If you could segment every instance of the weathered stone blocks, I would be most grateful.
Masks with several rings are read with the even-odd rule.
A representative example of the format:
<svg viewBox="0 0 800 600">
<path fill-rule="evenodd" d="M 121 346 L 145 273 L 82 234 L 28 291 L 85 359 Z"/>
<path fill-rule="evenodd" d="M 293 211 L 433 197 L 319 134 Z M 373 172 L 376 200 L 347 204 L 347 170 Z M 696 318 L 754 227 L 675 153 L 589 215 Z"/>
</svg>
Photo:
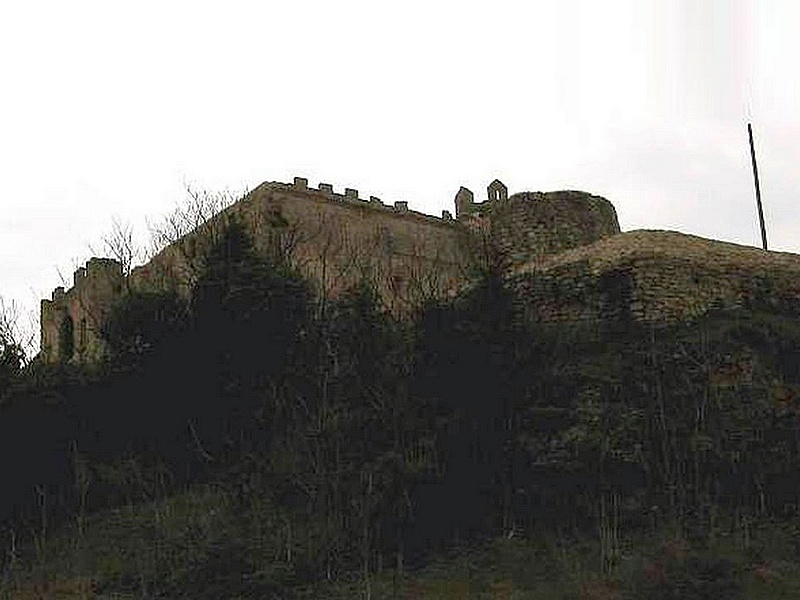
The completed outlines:
<svg viewBox="0 0 800 600">
<path fill-rule="evenodd" d="M 620 232 L 616 212 L 610 202 L 603 198 L 580 192 L 570 191 L 566 192 L 515 194 L 505 201 L 493 205 L 490 213 L 491 227 L 491 236 L 497 248 L 515 265 L 546 256 L 557 254 L 568 249 L 587 245 Z"/>
<path fill-rule="evenodd" d="M 629 232 L 605 238 L 593 244 L 573 249 L 516 266 L 508 275 L 508 282 L 516 293 L 518 308 L 531 321 L 610 319 L 608 310 L 609 272 L 627 272 L 627 293 L 618 296 L 616 317 L 625 316 L 641 322 L 664 323 L 691 320 L 714 308 L 732 308 L 749 304 L 779 310 L 792 310 L 793 305 L 800 308 L 800 255 L 764 251 L 756 248 L 711 240 L 675 232 L 642 230 Z M 581 289 L 580 297 L 573 295 L 570 302 L 562 302 L 556 290 Z"/>
</svg>

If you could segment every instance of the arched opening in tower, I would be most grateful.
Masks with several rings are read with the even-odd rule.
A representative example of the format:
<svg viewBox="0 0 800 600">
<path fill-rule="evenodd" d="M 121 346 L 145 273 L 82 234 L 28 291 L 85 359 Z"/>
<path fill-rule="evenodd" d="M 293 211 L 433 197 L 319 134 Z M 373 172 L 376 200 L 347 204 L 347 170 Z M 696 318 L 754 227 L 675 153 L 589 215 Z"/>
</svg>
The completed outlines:
<svg viewBox="0 0 800 600">
<path fill-rule="evenodd" d="M 61 361 L 66 362 L 72 358 L 74 351 L 74 324 L 70 315 L 65 315 L 61 323 L 59 330 L 59 357 Z"/>
</svg>

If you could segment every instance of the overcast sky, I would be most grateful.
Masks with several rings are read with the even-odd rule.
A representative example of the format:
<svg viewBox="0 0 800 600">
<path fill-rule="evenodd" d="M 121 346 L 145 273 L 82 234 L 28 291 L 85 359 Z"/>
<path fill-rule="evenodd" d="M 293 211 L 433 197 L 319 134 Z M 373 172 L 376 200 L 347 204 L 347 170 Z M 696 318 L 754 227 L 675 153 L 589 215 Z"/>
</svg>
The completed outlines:
<svg viewBox="0 0 800 600">
<path fill-rule="evenodd" d="M 385 201 L 408 200 L 411 209 L 436 214 L 453 209 L 453 197 L 461 184 L 484 200 L 486 185 L 497 176 L 512 192 L 578 189 L 605 196 L 615 205 L 622 229 L 668 229 L 759 247 L 760 241 L 745 123 L 753 121 L 770 249 L 800 253 L 800 34 L 800 3 L 795 0 L 455 1 L 181 2 L 5 2 L 0 15 L 0 294 L 30 312 L 81 262 L 89 258 L 114 218 L 131 223 L 146 240 L 146 218 L 157 219 L 183 198 L 187 184 L 200 190 L 237 192 L 267 181 L 290 181 L 294 175 L 380 197 Z"/>
</svg>

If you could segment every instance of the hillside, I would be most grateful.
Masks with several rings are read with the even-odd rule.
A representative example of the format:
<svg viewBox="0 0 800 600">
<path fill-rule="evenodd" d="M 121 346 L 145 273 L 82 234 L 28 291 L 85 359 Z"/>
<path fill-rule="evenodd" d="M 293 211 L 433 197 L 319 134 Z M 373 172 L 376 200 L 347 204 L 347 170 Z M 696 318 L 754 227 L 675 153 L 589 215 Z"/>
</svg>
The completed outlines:
<svg viewBox="0 0 800 600">
<path fill-rule="evenodd" d="M 743 294 L 738 307 L 717 303 L 687 319 L 653 325 L 626 312 L 647 288 L 646 266 L 674 261 L 682 266 L 666 278 L 689 272 L 701 282 L 714 270 L 709 258 L 758 269 L 764 253 L 745 248 L 736 260 L 717 243 L 672 233 L 640 232 L 610 236 L 510 275 L 487 267 L 453 298 L 432 298 L 401 319 L 384 305 L 374 279 L 366 278 L 330 297 L 281 253 L 263 254 L 246 223 L 233 218 L 202 248 L 188 295 L 174 288 L 131 289 L 109 305 L 107 318 L 98 331 L 107 350 L 99 363 L 37 361 L 6 379 L 0 392 L 0 465 L 5 477 L 0 507 L 3 581 L 9 597 L 57 596 L 61 597 L 238 598 L 546 597 L 591 599 L 795 597 L 800 587 L 796 541 L 800 500 L 800 327 L 790 305 L 770 303 L 770 294 Z M 603 318 L 531 319 L 547 302 L 533 303 L 517 284 L 541 285 L 580 272 L 586 277 L 549 290 L 562 307 L 585 306 Z M 780 275 L 795 267 L 791 257 L 776 259 Z"/>
</svg>

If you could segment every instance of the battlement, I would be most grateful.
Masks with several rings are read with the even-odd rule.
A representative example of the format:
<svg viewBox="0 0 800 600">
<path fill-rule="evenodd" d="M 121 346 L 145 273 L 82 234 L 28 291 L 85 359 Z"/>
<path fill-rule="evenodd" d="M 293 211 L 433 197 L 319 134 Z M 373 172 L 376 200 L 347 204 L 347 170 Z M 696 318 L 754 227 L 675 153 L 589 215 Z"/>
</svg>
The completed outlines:
<svg viewBox="0 0 800 600">
<path fill-rule="evenodd" d="M 118 277 L 122 277 L 122 265 L 114 259 L 93 257 L 87 262 L 85 266 L 79 267 L 73 272 L 73 288 L 79 288 L 88 284 L 85 282 L 105 281 L 110 278 Z M 64 296 L 64 287 L 58 287 L 53 293 L 53 298 L 55 301 L 56 293 L 60 289 L 59 296 Z"/>
<path fill-rule="evenodd" d="M 93 257 L 87 262 L 86 269 L 88 277 L 115 275 L 122 275 L 122 267 L 121 263 L 114 259 Z"/>
<path fill-rule="evenodd" d="M 363 208 L 368 207 L 394 214 L 403 218 L 415 218 L 428 220 L 452 226 L 455 222 L 450 211 L 444 211 L 440 217 L 412 210 L 409 206 L 408 201 L 402 200 L 395 201 L 391 204 L 386 204 L 378 196 L 370 195 L 366 198 L 361 197 L 359 190 L 354 188 L 344 187 L 342 193 L 336 192 L 332 184 L 320 182 L 316 188 L 309 186 L 308 178 L 294 177 L 292 183 L 274 182 L 262 184 L 262 186 L 292 194 L 298 194 L 308 198 L 315 198 L 347 206 Z"/>
<path fill-rule="evenodd" d="M 78 357 L 82 360 L 91 360 L 102 354 L 102 344 L 99 332 L 106 314 L 115 300 L 121 292 L 123 279 L 122 266 L 118 261 L 107 258 L 92 258 L 83 266 L 77 268 L 73 274 L 73 286 L 67 290 L 62 286 L 55 287 L 50 300 L 45 299 L 41 300 L 41 352 L 47 361 L 67 360 Z"/>
</svg>

